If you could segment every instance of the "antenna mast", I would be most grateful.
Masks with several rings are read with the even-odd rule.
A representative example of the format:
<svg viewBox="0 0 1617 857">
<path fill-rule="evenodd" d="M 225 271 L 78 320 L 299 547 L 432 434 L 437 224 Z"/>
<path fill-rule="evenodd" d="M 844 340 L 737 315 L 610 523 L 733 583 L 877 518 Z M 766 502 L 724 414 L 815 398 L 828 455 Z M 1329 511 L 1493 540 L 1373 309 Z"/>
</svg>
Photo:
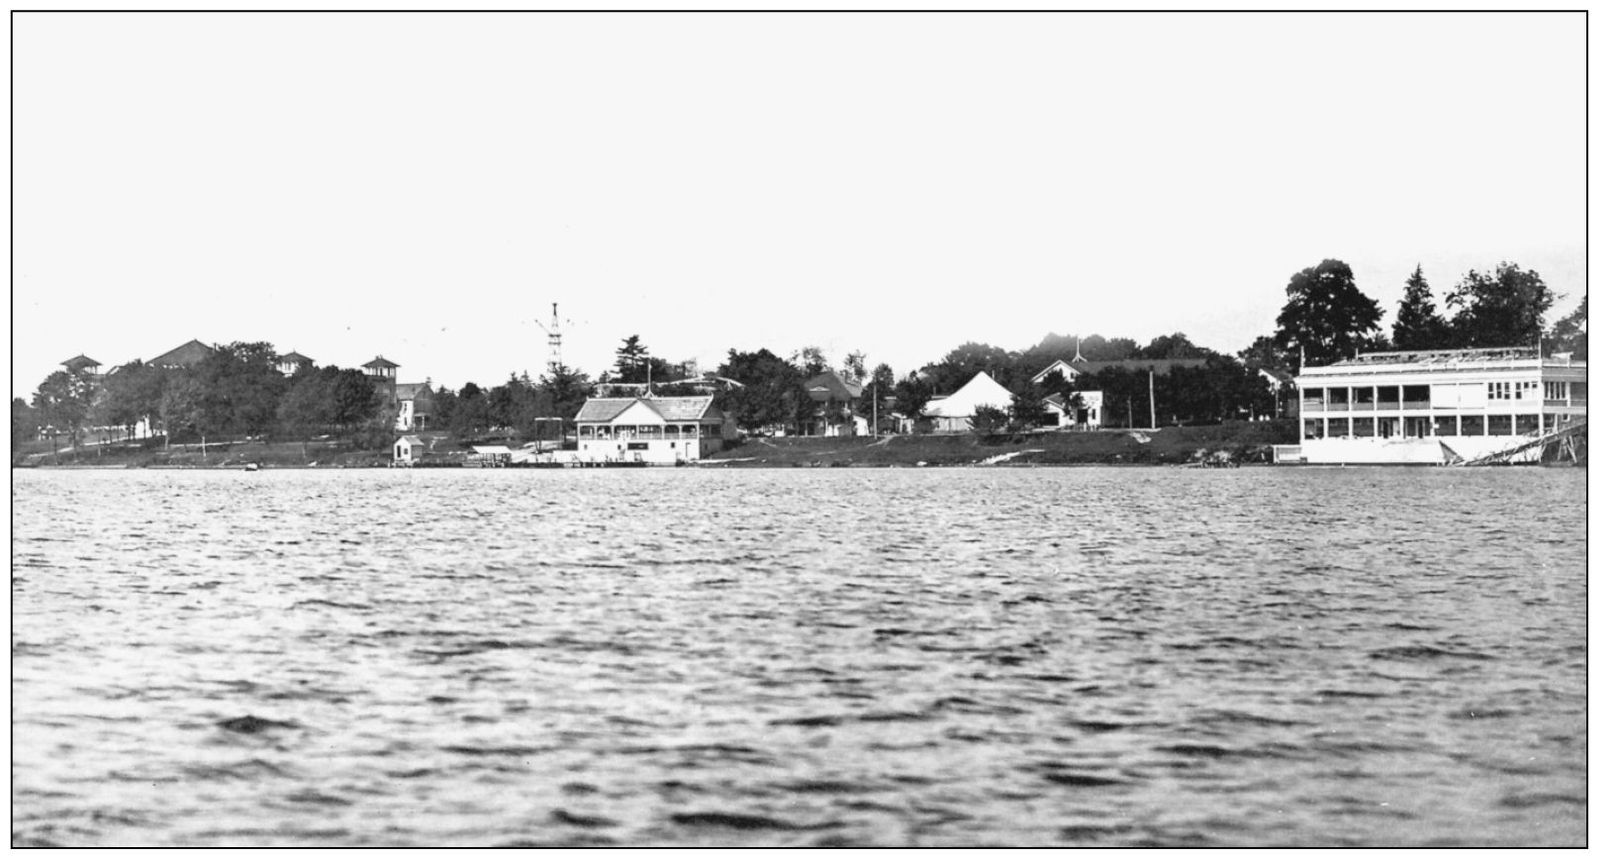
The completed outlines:
<svg viewBox="0 0 1617 857">
<path fill-rule="evenodd" d="M 558 304 L 553 302 L 552 307 L 552 318 L 549 328 L 540 323 L 541 328 L 545 329 L 548 335 L 549 352 L 548 369 L 552 375 L 558 374 L 562 365 L 561 350 L 562 335 Z"/>
</svg>

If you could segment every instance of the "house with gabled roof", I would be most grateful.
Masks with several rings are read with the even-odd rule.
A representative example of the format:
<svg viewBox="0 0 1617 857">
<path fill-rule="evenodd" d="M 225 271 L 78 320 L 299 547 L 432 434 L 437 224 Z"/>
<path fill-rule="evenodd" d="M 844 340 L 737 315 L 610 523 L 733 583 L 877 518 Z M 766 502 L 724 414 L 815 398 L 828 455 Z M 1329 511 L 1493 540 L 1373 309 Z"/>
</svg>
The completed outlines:
<svg viewBox="0 0 1617 857">
<path fill-rule="evenodd" d="M 193 339 L 148 361 L 149 365 L 167 369 L 180 369 L 193 367 L 215 353 L 216 349 L 197 340 Z"/>
<path fill-rule="evenodd" d="M 399 383 L 395 385 L 394 392 L 398 408 L 395 426 L 398 431 L 425 430 L 430 426 L 434 410 L 434 396 L 430 378 L 424 382 Z"/>
<path fill-rule="evenodd" d="M 843 436 L 868 434 L 868 422 L 856 410 L 864 385 L 828 370 L 803 382 L 806 392 L 817 405 L 814 415 L 800 426 L 801 433 L 807 435 Z"/>
<path fill-rule="evenodd" d="M 315 364 L 315 360 L 294 350 L 276 357 L 277 368 L 282 374 L 290 377 L 300 371 L 313 368 Z"/>
<path fill-rule="evenodd" d="M 735 436 L 734 423 L 717 407 L 713 396 L 685 397 L 590 398 L 586 401 L 575 418 L 578 434 L 578 457 L 585 462 L 640 462 L 660 464 L 674 464 L 698 460 L 721 450 L 724 441 Z"/>
</svg>

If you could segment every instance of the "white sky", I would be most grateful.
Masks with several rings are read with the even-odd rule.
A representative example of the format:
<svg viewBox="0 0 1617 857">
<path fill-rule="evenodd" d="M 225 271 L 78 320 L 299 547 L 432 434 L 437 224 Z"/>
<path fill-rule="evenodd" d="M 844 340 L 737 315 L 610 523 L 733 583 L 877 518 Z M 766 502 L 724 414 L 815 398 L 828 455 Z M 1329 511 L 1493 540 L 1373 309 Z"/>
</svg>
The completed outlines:
<svg viewBox="0 0 1617 857">
<path fill-rule="evenodd" d="M 1392 319 L 1405 277 L 1420 262 L 1440 296 L 1466 271 L 1508 259 L 1538 270 L 1565 299 L 1550 312 L 1557 319 L 1585 293 L 1585 17 L 1573 14 L 1293 15 L 22 15 L 14 16 L 13 394 L 26 397 L 60 361 L 83 351 L 107 366 L 152 357 L 185 341 L 267 340 L 327 363 L 354 367 L 380 353 L 401 364 L 401 380 L 496 384 L 513 371 L 543 373 L 550 302 L 562 305 L 565 361 L 593 375 L 608 366 L 620 339 L 636 332 L 657 356 L 714 367 L 730 348 L 859 350 L 906 373 L 968 339 L 1024 349 L 1048 333 L 1149 337 L 1175 331 L 1229 353 L 1272 329 L 1289 275 L 1326 257 L 1343 258 Z"/>
</svg>

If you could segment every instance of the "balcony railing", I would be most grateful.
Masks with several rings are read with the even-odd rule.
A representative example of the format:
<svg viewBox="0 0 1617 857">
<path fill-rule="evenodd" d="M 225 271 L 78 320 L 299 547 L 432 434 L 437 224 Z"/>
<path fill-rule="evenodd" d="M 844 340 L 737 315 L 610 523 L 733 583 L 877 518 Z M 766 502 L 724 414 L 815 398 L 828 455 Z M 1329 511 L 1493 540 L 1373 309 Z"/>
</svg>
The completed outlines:
<svg viewBox="0 0 1617 857">
<path fill-rule="evenodd" d="M 1356 401 L 1351 404 L 1351 410 L 1373 410 L 1377 407 L 1374 402 L 1362 401 Z"/>
<path fill-rule="evenodd" d="M 1348 403 L 1342 402 L 1331 402 L 1327 404 L 1327 410 L 1332 411 L 1347 411 L 1349 408 Z"/>
</svg>

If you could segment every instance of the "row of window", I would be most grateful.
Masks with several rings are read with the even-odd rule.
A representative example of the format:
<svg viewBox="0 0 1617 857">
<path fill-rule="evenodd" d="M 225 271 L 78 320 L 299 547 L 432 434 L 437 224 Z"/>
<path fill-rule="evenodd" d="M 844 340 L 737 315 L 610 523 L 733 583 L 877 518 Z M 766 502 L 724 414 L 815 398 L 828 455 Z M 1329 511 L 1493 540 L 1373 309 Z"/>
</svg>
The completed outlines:
<svg viewBox="0 0 1617 857">
<path fill-rule="evenodd" d="M 1419 438 L 1430 436 L 1501 436 L 1530 434 L 1546 427 L 1557 427 L 1571 418 L 1563 415 L 1516 414 L 1512 415 L 1491 415 L 1323 418 L 1308 418 L 1303 420 L 1303 438 L 1307 440 L 1344 437 Z"/>
<path fill-rule="evenodd" d="M 714 438 L 720 436 L 720 427 L 712 424 L 659 426 L 653 425 L 630 426 L 592 425 L 579 425 L 579 436 L 581 440 L 602 439 L 645 439 Z"/>
<path fill-rule="evenodd" d="M 1539 381 L 1520 381 L 1488 382 L 1487 387 L 1487 399 L 1492 400 L 1510 400 L 1535 399 L 1539 388 Z"/>
</svg>

